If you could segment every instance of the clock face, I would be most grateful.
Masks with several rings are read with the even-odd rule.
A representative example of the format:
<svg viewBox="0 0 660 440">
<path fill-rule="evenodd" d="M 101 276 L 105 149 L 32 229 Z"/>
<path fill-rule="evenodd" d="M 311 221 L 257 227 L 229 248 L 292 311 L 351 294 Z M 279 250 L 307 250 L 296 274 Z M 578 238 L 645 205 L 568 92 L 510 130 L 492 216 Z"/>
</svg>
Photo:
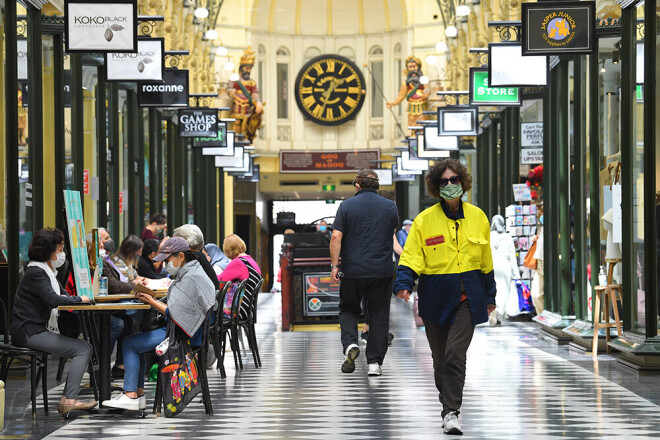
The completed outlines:
<svg viewBox="0 0 660 440">
<path fill-rule="evenodd" d="M 365 95 L 365 83 L 363 75 L 355 64 L 345 57 L 334 55 L 322 55 L 307 62 L 298 74 L 295 84 L 295 94 L 297 103 L 305 117 L 321 125 L 339 125 L 354 118 L 364 103 Z"/>
</svg>

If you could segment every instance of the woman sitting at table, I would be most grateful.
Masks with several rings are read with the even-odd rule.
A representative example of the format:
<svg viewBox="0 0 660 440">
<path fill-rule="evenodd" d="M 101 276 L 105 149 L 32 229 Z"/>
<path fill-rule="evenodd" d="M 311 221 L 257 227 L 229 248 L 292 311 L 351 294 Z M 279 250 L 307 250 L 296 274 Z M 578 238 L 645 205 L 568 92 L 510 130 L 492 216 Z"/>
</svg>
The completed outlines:
<svg viewBox="0 0 660 440">
<path fill-rule="evenodd" d="M 92 349 L 86 341 L 57 334 L 48 330 L 47 325 L 53 309 L 61 305 L 71 305 L 90 301 L 87 296 L 75 297 L 68 296 L 56 278 L 56 269 L 65 262 L 64 243 L 63 233 L 56 229 L 40 229 L 34 236 L 29 246 L 28 254 L 30 261 L 15 295 L 12 313 L 11 335 L 13 344 L 62 356 L 73 358 L 67 377 L 64 393 L 58 405 L 58 412 L 62 414 L 75 410 L 89 410 L 98 405 L 96 401 L 82 402 L 77 400 L 83 375 L 87 368 Z"/>
<path fill-rule="evenodd" d="M 165 261 L 167 270 L 171 277 L 175 277 L 168 290 L 167 304 L 157 300 L 147 294 L 138 293 L 137 298 L 165 315 L 167 320 L 172 319 L 176 324 L 190 339 L 191 345 L 200 346 L 202 342 L 202 324 L 208 312 L 215 304 L 215 288 L 191 251 L 188 242 L 180 237 L 173 237 L 162 245 L 159 255 L 155 256 L 155 261 Z M 166 325 L 158 329 L 129 336 L 124 342 L 124 361 L 125 365 L 124 386 L 124 394 L 114 399 L 105 401 L 101 404 L 106 407 L 133 410 L 146 409 L 146 399 L 144 395 L 144 381 L 146 368 L 145 353 L 154 349 L 166 338 Z"/>
<path fill-rule="evenodd" d="M 139 276 L 136 270 L 139 260 L 142 254 L 143 244 L 141 240 L 136 235 L 128 235 L 122 242 L 116 253 L 112 256 L 112 260 L 116 267 L 128 280 L 128 281 L 145 285 L 147 284 L 147 280 L 145 277 Z"/>
<path fill-rule="evenodd" d="M 162 273 L 160 269 L 154 264 L 153 260 L 158 253 L 158 250 L 160 245 L 158 241 L 154 239 L 148 239 L 143 243 L 142 252 L 137 267 L 137 274 L 147 279 L 161 279 L 166 277 L 167 275 Z"/>
</svg>

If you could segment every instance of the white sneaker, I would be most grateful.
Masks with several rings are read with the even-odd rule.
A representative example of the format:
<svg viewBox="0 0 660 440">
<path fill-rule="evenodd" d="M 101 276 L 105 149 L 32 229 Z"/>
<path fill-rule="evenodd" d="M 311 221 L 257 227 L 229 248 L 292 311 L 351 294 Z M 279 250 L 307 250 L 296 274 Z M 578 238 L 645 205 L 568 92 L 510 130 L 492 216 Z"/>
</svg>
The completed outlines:
<svg viewBox="0 0 660 440">
<path fill-rule="evenodd" d="M 133 410 L 137 411 L 140 410 L 140 405 L 139 398 L 132 399 L 123 394 L 118 397 L 113 399 L 107 400 L 102 403 L 102 406 L 112 408 L 122 409 L 129 410 Z M 145 409 L 146 407 L 146 399 L 145 401 Z"/>
<path fill-rule="evenodd" d="M 138 397 L 139 403 L 139 409 L 142 410 L 146 410 L 147 405 L 146 400 L 146 396 L 140 396 Z"/>
<path fill-rule="evenodd" d="M 456 412 L 452 412 L 445 415 L 443 419 L 444 433 L 451 435 L 462 435 L 463 432 L 458 420 L 458 416 Z"/>
<path fill-rule="evenodd" d="M 490 326 L 493 327 L 497 326 L 497 320 L 498 322 L 497 316 L 497 312 L 498 311 L 494 310 L 490 313 L 488 321 Z"/>
<path fill-rule="evenodd" d="M 377 363 L 372 363 L 368 364 L 368 376 L 381 376 L 382 374 L 382 370 L 381 366 Z"/>
</svg>

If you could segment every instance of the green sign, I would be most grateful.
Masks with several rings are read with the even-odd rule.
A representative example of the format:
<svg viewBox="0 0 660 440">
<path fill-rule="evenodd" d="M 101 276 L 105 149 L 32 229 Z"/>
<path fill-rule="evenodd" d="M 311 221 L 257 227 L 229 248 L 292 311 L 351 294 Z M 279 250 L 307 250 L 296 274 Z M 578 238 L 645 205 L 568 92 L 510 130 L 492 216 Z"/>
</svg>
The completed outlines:
<svg viewBox="0 0 660 440">
<path fill-rule="evenodd" d="M 326 184 L 322 186 L 323 191 L 335 191 L 335 185 L 330 184 Z"/>
<path fill-rule="evenodd" d="M 327 199 L 326 202 L 326 204 L 335 204 L 335 200 L 333 199 Z"/>
<path fill-rule="evenodd" d="M 64 190 L 65 205 L 70 249 L 73 266 L 72 271 L 76 285 L 77 296 L 86 296 L 93 300 L 92 281 L 90 275 L 90 270 L 86 242 L 84 222 L 79 191 Z"/>
<path fill-rule="evenodd" d="M 636 88 L 636 98 L 639 102 L 640 101 L 644 99 L 643 86 L 641 85 L 637 85 Z"/>
<path fill-rule="evenodd" d="M 483 68 L 470 68 L 470 89 L 469 93 L 470 101 L 470 105 L 478 106 L 479 105 L 504 106 L 521 106 L 521 102 L 520 89 L 516 87 L 489 87 L 488 76 L 488 70 Z"/>
</svg>

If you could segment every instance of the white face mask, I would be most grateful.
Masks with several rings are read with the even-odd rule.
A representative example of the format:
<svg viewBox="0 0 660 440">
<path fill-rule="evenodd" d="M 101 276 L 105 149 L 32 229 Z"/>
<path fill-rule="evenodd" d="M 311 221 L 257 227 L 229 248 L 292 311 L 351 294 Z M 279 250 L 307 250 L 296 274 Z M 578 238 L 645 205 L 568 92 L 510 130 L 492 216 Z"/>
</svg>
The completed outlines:
<svg viewBox="0 0 660 440">
<path fill-rule="evenodd" d="M 170 276 L 174 277 L 175 276 L 179 273 L 180 269 L 180 267 L 174 266 L 174 265 L 173 261 L 169 261 L 166 266 L 166 270 Z"/>
<path fill-rule="evenodd" d="M 60 252 L 56 254 L 57 259 L 53 262 L 51 259 L 51 263 L 52 267 L 56 269 L 62 266 L 66 260 L 66 255 L 64 252 Z"/>
<path fill-rule="evenodd" d="M 99 251 L 99 255 L 102 259 L 103 258 L 106 256 L 106 252 L 105 249 L 100 249 Z"/>
</svg>

